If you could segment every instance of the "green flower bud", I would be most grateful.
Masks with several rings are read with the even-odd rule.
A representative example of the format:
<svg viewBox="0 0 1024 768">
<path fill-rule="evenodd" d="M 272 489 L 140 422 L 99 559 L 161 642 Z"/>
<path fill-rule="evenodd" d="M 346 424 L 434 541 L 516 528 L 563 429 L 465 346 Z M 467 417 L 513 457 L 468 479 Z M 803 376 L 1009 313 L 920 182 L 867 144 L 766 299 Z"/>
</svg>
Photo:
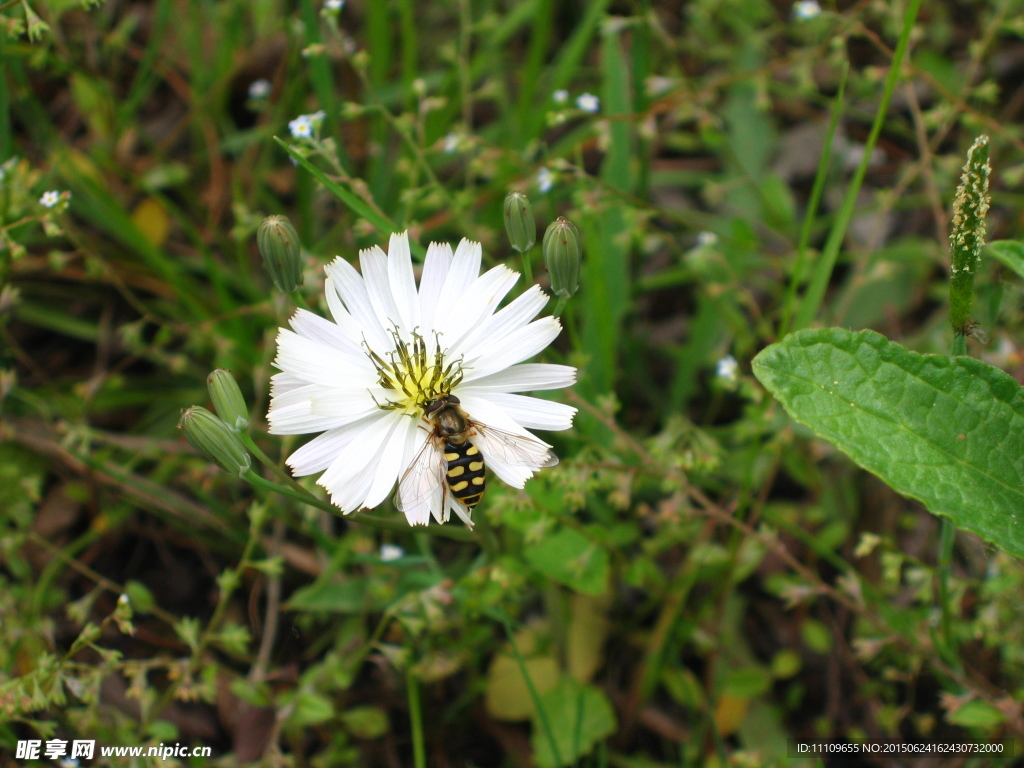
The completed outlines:
<svg viewBox="0 0 1024 768">
<path fill-rule="evenodd" d="M 302 284 L 303 278 L 299 239 L 296 230 L 287 218 L 282 216 L 271 216 L 264 219 L 258 229 L 257 236 L 258 248 L 267 271 L 278 289 L 287 293 L 294 291 Z"/>
<path fill-rule="evenodd" d="M 241 477 L 251 466 L 251 458 L 238 435 L 234 432 L 219 418 L 204 408 L 196 405 L 182 411 L 179 426 L 183 431 L 188 442 L 202 455 L 215 463 L 227 472 Z"/>
<path fill-rule="evenodd" d="M 543 238 L 542 249 L 547 269 L 549 273 L 552 292 L 558 297 L 569 298 L 578 291 L 582 252 L 581 240 L 577 228 L 569 221 L 563 217 L 559 217 L 547 229 Z"/>
<path fill-rule="evenodd" d="M 536 226 L 530 202 L 524 193 L 520 191 L 511 191 L 506 197 L 504 203 L 504 215 L 505 227 L 510 241 L 514 249 L 521 253 L 528 251 L 536 243 Z"/>
<path fill-rule="evenodd" d="M 208 388 L 216 413 L 227 425 L 233 431 L 238 432 L 246 430 L 248 426 L 248 410 L 239 386 L 229 371 L 218 368 L 208 376 Z"/>
</svg>

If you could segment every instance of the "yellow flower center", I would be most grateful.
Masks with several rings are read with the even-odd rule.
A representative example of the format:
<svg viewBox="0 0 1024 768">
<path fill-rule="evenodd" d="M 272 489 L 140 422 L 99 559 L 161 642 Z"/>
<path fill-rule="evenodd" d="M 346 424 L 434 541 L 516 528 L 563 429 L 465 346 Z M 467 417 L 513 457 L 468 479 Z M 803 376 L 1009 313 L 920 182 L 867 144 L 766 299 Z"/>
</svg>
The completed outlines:
<svg viewBox="0 0 1024 768">
<path fill-rule="evenodd" d="M 450 394 L 451 390 L 460 383 L 463 377 L 461 358 L 446 364 L 445 355 L 438 338 L 434 356 L 428 356 L 426 344 L 423 338 L 417 331 L 412 331 L 412 341 L 403 341 L 396 327 L 388 331 L 393 343 L 393 349 L 380 356 L 364 342 L 367 353 L 376 370 L 380 386 L 394 393 L 394 397 L 382 403 L 373 398 L 379 408 L 387 410 L 403 410 L 411 416 L 420 416 L 427 405 L 442 395 Z"/>
</svg>

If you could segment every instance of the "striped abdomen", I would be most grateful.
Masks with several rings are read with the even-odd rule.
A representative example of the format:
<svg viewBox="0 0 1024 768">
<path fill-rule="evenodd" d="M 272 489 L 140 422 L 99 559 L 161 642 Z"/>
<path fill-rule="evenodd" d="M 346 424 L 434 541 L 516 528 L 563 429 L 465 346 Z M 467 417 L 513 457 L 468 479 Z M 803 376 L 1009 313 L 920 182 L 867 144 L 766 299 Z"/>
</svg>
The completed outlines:
<svg viewBox="0 0 1024 768">
<path fill-rule="evenodd" d="M 472 510 L 482 498 L 485 488 L 485 467 L 484 460 L 478 449 L 467 440 L 461 443 L 446 442 L 444 457 L 447 463 L 447 481 L 452 494 L 468 508 Z"/>
</svg>

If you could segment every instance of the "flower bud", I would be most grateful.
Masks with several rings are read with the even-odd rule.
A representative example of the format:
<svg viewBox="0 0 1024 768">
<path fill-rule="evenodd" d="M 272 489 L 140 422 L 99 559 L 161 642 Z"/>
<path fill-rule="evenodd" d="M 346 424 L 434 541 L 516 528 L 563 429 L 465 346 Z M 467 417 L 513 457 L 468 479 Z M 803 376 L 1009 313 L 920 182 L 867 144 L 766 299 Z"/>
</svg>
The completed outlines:
<svg viewBox="0 0 1024 768">
<path fill-rule="evenodd" d="M 219 418 L 204 408 L 196 405 L 182 411 L 179 426 L 183 431 L 188 442 L 202 455 L 215 463 L 227 472 L 241 477 L 251 466 L 251 459 L 239 436 L 235 433 Z"/>
<path fill-rule="evenodd" d="M 265 268 L 270 275 L 276 287 L 283 292 L 289 293 L 297 289 L 303 282 L 302 266 L 300 252 L 300 244 L 297 232 L 288 219 L 282 216 L 271 216 L 264 219 L 257 232 L 258 248 L 263 260 Z"/>
<path fill-rule="evenodd" d="M 208 388 L 216 413 L 232 431 L 237 432 L 246 430 L 248 426 L 248 410 L 239 386 L 229 371 L 218 368 L 208 376 Z"/>
<path fill-rule="evenodd" d="M 549 274 L 552 293 L 560 297 L 568 298 L 575 294 L 579 287 L 579 280 L 582 251 L 580 236 L 576 227 L 564 217 L 559 217 L 547 229 L 543 238 L 542 249 L 545 261 Z"/>
<path fill-rule="evenodd" d="M 526 253 L 536 242 L 536 226 L 530 202 L 524 193 L 520 191 L 511 191 L 506 197 L 504 203 L 504 215 L 505 227 L 510 241 L 514 249 L 521 253 Z"/>
</svg>

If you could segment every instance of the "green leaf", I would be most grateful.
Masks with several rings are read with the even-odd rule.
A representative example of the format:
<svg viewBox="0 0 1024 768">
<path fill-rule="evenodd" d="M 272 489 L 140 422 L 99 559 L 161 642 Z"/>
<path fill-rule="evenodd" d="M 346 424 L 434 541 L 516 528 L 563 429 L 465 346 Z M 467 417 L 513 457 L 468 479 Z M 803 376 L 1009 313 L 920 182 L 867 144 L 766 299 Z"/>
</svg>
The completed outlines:
<svg viewBox="0 0 1024 768">
<path fill-rule="evenodd" d="M 542 573 L 581 593 L 595 596 L 603 594 L 608 583 L 609 571 L 609 557 L 606 550 L 573 529 L 562 529 L 527 551 L 527 560 Z"/>
<path fill-rule="evenodd" d="M 753 666 L 748 666 L 727 671 L 723 676 L 720 686 L 720 693 L 731 696 L 738 698 L 749 699 L 765 694 L 771 687 L 771 677 L 767 670 Z"/>
<path fill-rule="evenodd" d="M 983 701 L 974 700 L 966 703 L 955 711 L 948 714 L 946 718 L 948 722 L 965 727 L 993 728 L 1002 724 L 1006 721 L 1005 715 L 996 708 Z"/>
<path fill-rule="evenodd" d="M 948 516 L 955 524 L 1018 556 L 1024 556 L 1024 484 L 1024 391 L 1007 373 L 972 358 L 917 354 L 872 331 L 855 332 L 834 328 L 800 331 L 765 349 L 753 361 L 754 374 L 783 404 L 792 417 L 838 447 L 860 465 L 880 477 L 898 492 L 921 501 L 935 514 Z"/>
<path fill-rule="evenodd" d="M 566 676 L 552 691 L 541 697 L 543 715 L 537 714 L 533 724 L 532 741 L 537 764 L 543 768 L 554 768 L 561 765 L 570 765 L 592 750 L 596 743 L 614 733 L 617 726 L 614 711 L 606 696 L 598 689 L 588 685 L 583 685 Z M 546 731 L 537 718 L 546 717 L 555 741 L 559 760 L 555 760 Z"/>
<path fill-rule="evenodd" d="M 325 722 L 334 716 L 334 709 L 330 700 L 319 694 L 307 691 L 299 691 L 294 700 L 294 707 L 289 719 L 291 724 L 299 726 L 314 725 Z"/>
<path fill-rule="evenodd" d="M 1002 240 L 989 243 L 987 247 L 987 255 L 997 260 L 1016 273 L 1019 277 L 1024 278 L 1024 241 Z"/>
<path fill-rule="evenodd" d="M 359 706 L 347 710 L 340 715 L 340 720 L 348 732 L 359 739 L 373 739 L 381 736 L 389 731 L 389 722 L 386 712 L 375 706 Z"/>
<path fill-rule="evenodd" d="M 379 598 L 373 595 L 366 579 L 354 578 L 339 581 L 332 578 L 331 580 L 319 581 L 297 591 L 288 602 L 286 606 L 287 610 L 306 611 L 324 611 L 342 613 L 361 613 L 368 610 L 377 610 L 383 607 Z"/>
</svg>

